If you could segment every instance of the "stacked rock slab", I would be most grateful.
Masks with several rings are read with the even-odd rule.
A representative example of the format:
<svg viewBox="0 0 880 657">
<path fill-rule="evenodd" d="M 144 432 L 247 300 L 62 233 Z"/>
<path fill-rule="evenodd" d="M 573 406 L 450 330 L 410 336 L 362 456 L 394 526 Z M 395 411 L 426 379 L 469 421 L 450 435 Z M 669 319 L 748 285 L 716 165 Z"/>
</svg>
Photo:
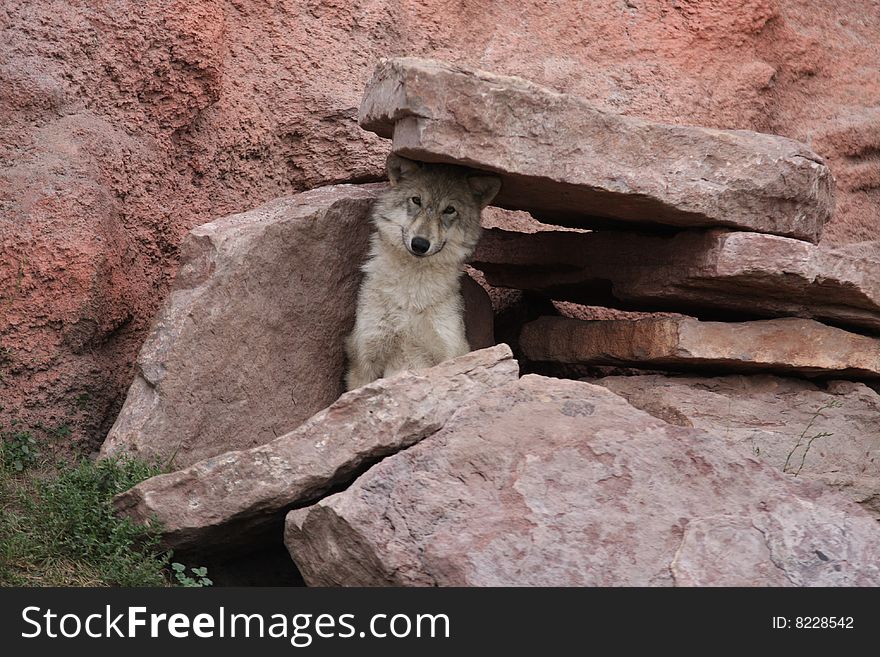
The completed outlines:
<svg viewBox="0 0 880 657">
<path fill-rule="evenodd" d="M 529 375 L 520 379 L 509 348 L 502 345 L 457 358 L 429 369 L 403 373 L 350 392 L 292 432 L 265 445 L 204 460 L 183 470 L 151 478 L 114 499 L 117 511 L 140 522 L 160 520 L 164 546 L 208 555 L 251 550 L 284 539 L 293 559 L 310 585 L 880 585 L 880 527 L 863 510 L 833 490 L 785 476 L 722 439 L 721 432 L 673 425 L 640 410 L 602 386 Z"/>
<path fill-rule="evenodd" d="M 485 231 L 471 264 L 484 272 L 490 285 L 536 291 L 554 299 L 644 311 L 675 310 L 697 315 L 709 311 L 771 317 L 793 316 L 813 319 L 880 334 L 880 243 L 853 244 L 830 251 L 799 240 L 755 233 L 720 230 L 686 231 L 670 236 L 605 231 L 585 233 L 551 231 L 529 234 L 492 229 Z"/>
<path fill-rule="evenodd" d="M 429 60 L 402 58 L 381 61 L 366 89 L 359 115 L 360 126 L 391 139 L 393 152 L 419 160 L 464 165 L 495 172 L 504 180 L 496 205 L 531 212 L 537 219 L 560 225 L 596 228 L 637 224 L 683 228 L 726 226 L 744 230 L 781 235 L 816 242 L 833 208 L 833 178 L 821 158 L 803 144 L 782 137 L 751 132 L 668 125 L 601 112 L 579 98 L 554 92 L 518 78 L 501 76 Z"/>
<path fill-rule="evenodd" d="M 630 320 L 587 321 L 554 316 L 538 318 L 522 327 L 520 346 L 525 357 L 531 361 L 616 365 L 654 369 L 695 369 L 749 372 L 767 371 L 842 377 L 880 378 L 880 339 L 851 333 L 810 320 L 792 318 L 743 322 L 704 322 L 690 318 L 653 318 Z"/>
<path fill-rule="evenodd" d="M 751 319 L 757 317 L 800 317 L 880 333 L 880 257 L 870 262 L 860 248 L 829 252 L 814 245 L 833 209 L 833 180 L 827 166 L 806 145 L 773 135 L 660 124 L 601 112 L 580 99 L 550 91 L 526 81 L 420 59 L 403 58 L 381 61 L 366 89 L 359 117 L 362 126 L 392 140 L 392 151 L 415 159 L 464 165 L 497 173 L 504 181 L 496 203 L 509 209 L 530 211 L 539 220 L 560 225 L 614 230 L 591 232 L 552 231 L 526 235 L 496 230 L 487 231 L 472 262 L 492 285 L 539 292 L 549 299 L 643 311 L 675 311 L 709 319 Z M 531 324 L 523 331 L 520 350 L 527 359 L 588 363 L 614 363 L 650 367 L 708 366 L 737 371 L 761 370 L 877 377 L 880 342 L 808 321 L 724 325 L 666 321 L 584 325 L 576 330 L 573 322 L 547 320 Z M 575 330 L 579 354 L 559 336 Z"/>
<path fill-rule="evenodd" d="M 283 540 L 307 583 L 319 585 L 880 585 L 880 528 L 869 514 L 835 490 L 782 474 L 713 426 L 667 421 L 599 384 L 519 375 L 507 345 L 475 352 L 426 370 L 407 372 L 341 395 L 342 339 L 349 327 L 375 186 L 346 186 L 307 193 L 193 230 L 178 284 L 141 356 L 140 374 L 102 453 L 128 450 L 173 461 L 181 470 L 149 479 L 114 499 L 116 511 L 141 522 L 160 521 L 164 546 L 200 552 L 253 551 L 255 542 Z M 582 102 L 524 81 L 404 58 L 381 63 L 361 105 L 361 125 L 393 140 L 393 151 L 416 159 L 465 165 L 499 173 L 505 184 L 498 203 L 562 225 L 618 228 L 606 234 L 536 235 L 531 243 L 493 232 L 476 257 L 493 281 L 561 296 L 600 291 L 619 303 L 678 303 L 687 292 L 697 309 L 718 292 L 710 286 L 726 275 L 735 311 L 763 293 L 766 316 L 797 314 L 875 329 L 877 295 L 874 274 L 827 261 L 814 245 L 834 204 L 828 168 L 804 145 L 775 136 L 657 124 L 599 112 Z M 725 366 L 867 377 L 880 374 L 875 340 L 801 318 L 727 324 L 684 319 L 587 323 L 546 317 L 524 327 L 519 346 L 528 358 L 623 363 L 652 367 Z M 759 251 L 789 262 L 778 287 Z M 632 239 L 630 272 L 614 272 L 614 259 Z M 873 484 L 856 472 L 842 487 L 851 497 Z M 285 380 L 285 353 L 296 354 L 297 374 Z M 286 258 L 288 271 L 309 284 L 278 283 Z M 671 259 L 639 239 L 674 246 Z M 256 325 L 273 334 L 247 342 Z M 666 236 L 619 231 L 651 227 Z M 253 385 L 266 367 L 271 375 L 263 387 Z M 677 271 L 669 296 L 662 278 Z M 553 254 L 552 240 L 562 240 L 564 255 Z M 593 263 L 588 249 L 606 250 Z M 806 344 L 786 344 L 794 334 Z"/>
<path fill-rule="evenodd" d="M 518 366 L 506 344 L 465 355 L 425 370 L 409 372 L 375 382 L 347 393 L 292 431 L 259 447 L 222 454 L 177 471 L 149 479 L 114 498 L 116 511 L 141 523 L 157 520 L 161 523 L 163 544 L 168 548 L 234 549 L 237 543 L 254 543 L 274 527 L 279 537 L 285 511 L 314 501 L 335 487 L 347 485 L 364 469 L 385 456 L 408 447 L 440 429 L 459 407 L 495 388 L 517 380 Z"/>
</svg>

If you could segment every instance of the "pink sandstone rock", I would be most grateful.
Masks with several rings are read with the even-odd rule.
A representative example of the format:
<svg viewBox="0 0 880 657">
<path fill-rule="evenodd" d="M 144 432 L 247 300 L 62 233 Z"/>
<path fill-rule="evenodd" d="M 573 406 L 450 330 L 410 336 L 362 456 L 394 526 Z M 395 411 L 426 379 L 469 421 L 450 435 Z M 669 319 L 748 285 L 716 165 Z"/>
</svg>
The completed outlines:
<svg viewBox="0 0 880 657">
<path fill-rule="evenodd" d="M 682 228 L 723 226 L 788 236 L 816 242 L 833 209 L 833 179 L 822 159 L 805 145 L 774 135 L 662 124 L 605 112 L 572 95 L 559 94 L 522 79 L 473 70 L 434 60 L 400 58 L 380 61 L 365 92 L 359 115 L 360 126 L 392 140 L 393 152 L 416 159 L 464 165 L 492 171 L 502 176 L 502 188 L 493 203 L 502 207 L 530 212 L 535 218 L 553 224 L 593 228 L 619 224 L 663 224 Z"/>
<path fill-rule="evenodd" d="M 374 465 L 345 490 L 287 515 L 285 542 L 307 584 L 318 586 L 835 586 L 880 584 L 880 526 L 864 511 L 838 493 L 816 484 L 796 480 L 725 443 L 721 434 L 670 425 L 634 407 L 605 388 L 586 383 L 531 376 L 487 392 L 458 411 L 440 431 Z"/>
<path fill-rule="evenodd" d="M 738 446 L 744 454 L 758 458 L 791 476 L 822 482 L 843 492 L 880 520 L 880 395 L 863 383 L 832 381 L 821 387 L 804 380 L 766 375 L 711 377 L 643 375 L 605 377 L 594 381 L 626 399 L 631 404 L 670 424 L 701 429 Z"/>
<path fill-rule="evenodd" d="M 585 321 L 563 317 L 542 317 L 523 326 L 519 342 L 523 356 L 529 360 L 566 363 L 609 364 L 658 369 L 709 369 L 713 371 L 751 372 L 756 371 L 859 377 L 874 379 L 880 378 L 880 339 L 854 334 L 813 321 L 793 318 L 732 323 L 704 322 L 690 318 L 667 317 L 634 320 Z"/>
<path fill-rule="evenodd" d="M 812 318 L 880 333 L 880 242 L 869 242 L 831 249 L 821 248 L 797 240 L 753 233 L 720 231 L 689 231 L 670 237 L 608 231 L 588 233 L 545 232 L 529 235 L 497 229 L 486 230 L 471 263 L 484 272 L 490 285 L 543 292 L 555 299 L 644 310 L 677 310 L 699 315 L 712 311 L 730 311 L 752 316 L 794 316 Z"/>
<path fill-rule="evenodd" d="M 433 368 L 403 373 L 351 391 L 292 431 L 264 445 L 240 451 L 232 451 L 196 463 L 180 471 L 156 476 L 117 496 L 113 501 L 118 513 L 145 524 L 155 517 L 162 525 L 163 545 L 176 549 L 197 548 L 205 553 L 245 545 L 253 549 L 273 527 L 280 536 L 282 519 L 287 510 L 310 503 L 334 488 L 349 484 L 362 471 L 385 456 L 410 446 L 439 430 L 466 403 L 518 378 L 518 367 L 508 346 L 500 345 L 447 361 Z"/>
</svg>

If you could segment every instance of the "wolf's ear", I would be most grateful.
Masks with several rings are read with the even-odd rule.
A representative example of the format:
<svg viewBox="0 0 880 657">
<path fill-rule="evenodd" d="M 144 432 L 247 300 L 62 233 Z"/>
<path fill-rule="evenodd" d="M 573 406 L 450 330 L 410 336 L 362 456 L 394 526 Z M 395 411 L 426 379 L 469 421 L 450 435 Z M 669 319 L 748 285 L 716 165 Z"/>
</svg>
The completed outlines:
<svg viewBox="0 0 880 657">
<path fill-rule="evenodd" d="M 390 182 L 392 186 L 396 185 L 401 179 L 413 174 L 420 169 L 420 164 L 416 161 L 407 159 L 392 153 L 388 157 L 386 161 L 386 167 Z"/>
<path fill-rule="evenodd" d="M 494 176 L 475 175 L 467 177 L 467 181 L 470 188 L 481 208 L 485 208 L 495 197 L 501 188 L 501 178 Z"/>
</svg>

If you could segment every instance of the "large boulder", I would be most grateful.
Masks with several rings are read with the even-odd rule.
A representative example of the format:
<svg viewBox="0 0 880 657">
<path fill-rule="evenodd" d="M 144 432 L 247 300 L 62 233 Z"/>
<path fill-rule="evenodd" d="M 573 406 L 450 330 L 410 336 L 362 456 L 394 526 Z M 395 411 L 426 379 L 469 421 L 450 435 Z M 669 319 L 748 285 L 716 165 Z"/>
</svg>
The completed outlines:
<svg viewBox="0 0 880 657">
<path fill-rule="evenodd" d="M 671 425 L 635 408 L 605 388 L 587 383 L 530 376 L 489 391 L 462 408 L 437 433 L 371 467 L 346 490 L 288 514 L 284 541 L 306 582 L 311 585 L 413 585 L 644 586 L 677 585 L 774 586 L 880 585 L 880 527 L 867 513 L 835 491 L 783 475 L 754 457 L 746 456 L 713 433 Z"/>
<path fill-rule="evenodd" d="M 353 309 L 360 279 L 359 263 L 364 259 L 371 229 L 366 219 L 380 185 L 330 187 L 275 201 L 245 213 L 213 221 L 194 228 L 181 248 L 181 266 L 173 287 L 138 357 L 136 374 L 123 407 L 100 450 L 101 457 L 126 452 L 176 468 L 234 449 L 243 449 L 267 442 L 289 431 L 337 398 L 343 389 L 344 338 L 353 325 Z"/>
<path fill-rule="evenodd" d="M 640 310 L 683 310 L 697 316 L 721 312 L 768 316 L 794 316 L 817 319 L 842 326 L 853 326 L 880 333 L 880 241 L 858 243 L 834 249 L 821 248 L 798 240 L 770 235 L 719 230 L 686 231 L 670 237 L 618 231 L 580 232 L 561 231 L 527 234 L 495 228 L 485 231 L 472 263 L 484 273 L 488 282 L 494 286 L 534 291 L 562 300 Z"/>
<path fill-rule="evenodd" d="M 694 369 L 741 372 L 761 371 L 774 372 L 794 372 L 806 375 L 835 375 L 880 379 L 880 339 L 849 332 L 810 320 L 793 318 L 742 322 L 707 322 L 685 317 L 654 317 L 639 319 L 597 320 L 589 321 L 557 316 L 545 316 L 524 325 L 519 338 L 519 347 L 524 357 L 533 361 L 576 364 L 622 365 L 647 369 Z"/>
<path fill-rule="evenodd" d="M 880 520 L 880 395 L 862 383 L 833 380 L 822 386 L 803 380 L 765 375 L 712 377 L 640 375 L 636 376 L 610 376 L 593 381 L 626 398 L 630 404 L 672 424 L 701 429 L 741 447 L 743 453 L 759 458 L 791 476 L 820 481 L 842 491 Z"/>
<path fill-rule="evenodd" d="M 159 520 L 164 546 L 176 549 L 198 549 L 201 553 L 255 548 L 274 530 L 278 541 L 285 511 L 313 502 L 334 488 L 343 487 L 374 463 L 421 440 L 441 429 L 460 407 L 517 378 L 518 366 L 506 344 L 461 356 L 428 369 L 405 372 L 349 392 L 295 430 L 259 447 L 238 451 L 232 451 L 194 464 L 183 470 L 150 478 L 116 497 L 113 503 L 120 514 L 142 523 Z"/>
<path fill-rule="evenodd" d="M 489 170 L 502 176 L 502 189 L 493 203 L 514 210 L 525 210 L 548 223 L 593 228 L 625 223 L 669 225 L 679 227 L 723 226 L 788 236 L 816 242 L 834 207 L 833 179 L 823 160 L 805 145 L 776 135 L 663 124 L 605 112 L 575 96 L 557 93 L 516 77 L 502 76 L 431 60 L 402 58 L 380 61 L 365 92 L 359 115 L 360 126 L 391 139 L 394 152 L 416 159 L 465 165 Z"/>
</svg>

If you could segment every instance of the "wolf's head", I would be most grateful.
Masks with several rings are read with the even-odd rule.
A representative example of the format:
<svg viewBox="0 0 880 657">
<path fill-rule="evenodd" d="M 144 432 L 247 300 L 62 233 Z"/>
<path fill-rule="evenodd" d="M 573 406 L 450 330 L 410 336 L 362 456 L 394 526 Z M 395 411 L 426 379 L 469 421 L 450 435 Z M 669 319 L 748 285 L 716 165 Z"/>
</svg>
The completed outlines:
<svg viewBox="0 0 880 657">
<path fill-rule="evenodd" d="M 389 247 L 403 250 L 414 258 L 441 258 L 445 260 L 462 262 L 473 252 L 480 235 L 480 214 L 500 190 L 501 182 L 498 177 L 479 173 L 466 168 L 449 165 L 421 163 L 392 154 L 388 157 L 387 166 L 391 187 L 377 203 L 374 215 L 379 238 Z"/>
</svg>

